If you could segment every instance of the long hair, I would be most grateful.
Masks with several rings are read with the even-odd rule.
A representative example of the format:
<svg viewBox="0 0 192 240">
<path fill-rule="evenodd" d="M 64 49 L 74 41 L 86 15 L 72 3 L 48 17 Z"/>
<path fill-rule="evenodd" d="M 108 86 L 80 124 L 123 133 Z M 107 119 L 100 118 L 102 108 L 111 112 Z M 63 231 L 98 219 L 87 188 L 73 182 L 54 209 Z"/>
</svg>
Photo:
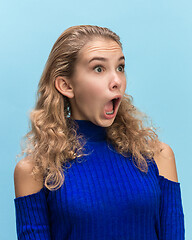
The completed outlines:
<svg viewBox="0 0 192 240">
<path fill-rule="evenodd" d="M 65 178 L 63 169 L 71 167 L 71 160 L 77 159 L 85 155 L 84 150 L 85 140 L 82 135 L 77 135 L 77 124 L 70 118 L 71 110 L 69 99 L 61 94 L 55 87 L 55 79 L 59 76 L 64 76 L 69 78 L 73 76 L 75 65 L 78 58 L 78 53 L 85 44 L 95 38 L 101 38 L 110 39 L 117 42 L 122 50 L 122 45 L 119 36 L 107 28 L 89 25 L 72 26 L 64 31 L 55 43 L 50 53 L 39 83 L 35 108 L 30 112 L 30 130 L 25 136 L 25 146 L 22 150 L 22 154 L 25 153 L 28 158 L 34 161 L 33 175 L 38 178 L 38 176 L 43 176 L 45 186 L 50 190 L 57 190 L 63 183 Z M 134 107 L 132 98 L 129 94 L 124 94 L 123 98 L 116 117 L 112 125 L 107 128 L 107 139 L 115 148 L 118 152 L 124 156 L 130 151 L 137 166 L 142 172 L 148 172 L 148 167 L 146 159 L 153 159 L 154 154 L 158 146 L 158 137 L 153 127 L 145 127 L 144 121 L 147 115 L 144 115 Z"/>
</svg>

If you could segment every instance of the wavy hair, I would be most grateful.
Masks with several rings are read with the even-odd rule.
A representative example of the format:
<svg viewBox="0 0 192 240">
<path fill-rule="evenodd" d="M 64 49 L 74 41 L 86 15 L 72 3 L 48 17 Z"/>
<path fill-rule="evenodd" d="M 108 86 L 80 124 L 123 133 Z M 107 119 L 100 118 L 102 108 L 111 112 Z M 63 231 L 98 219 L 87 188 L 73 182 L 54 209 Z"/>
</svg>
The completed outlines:
<svg viewBox="0 0 192 240">
<path fill-rule="evenodd" d="M 81 135 L 77 135 L 77 125 L 70 116 L 71 110 L 69 99 L 61 94 L 55 87 L 55 79 L 59 76 L 72 77 L 79 52 L 85 44 L 95 38 L 100 38 L 111 39 L 117 42 L 122 49 L 122 45 L 119 36 L 107 28 L 90 25 L 80 25 L 71 27 L 64 31 L 56 41 L 50 53 L 40 80 L 38 87 L 36 103 L 35 107 L 30 114 L 30 131 L 24 137 L 25 146 L 22 147 L 22 154 L 26 154 L 26 159 L 32 159 L 34 162 L 33 175 L 38 178 L 43 176 L 44 184 L 49 190 L 57 190 L 63 183 L 65 178 L 63 169 L 71 167 L 71 161 L 80 158 L 85 155 L 84 148 L 86 141 Z M 158 144 L 159 140 L 154 127 L 146 127 L 144 123 L 148 117 L 142 113 L 134 106 L 132 97 L 128 94 L 124 94 L 116 117 L 112 125 L 107 128 L 107 139 L 115 148 L 118 152 L 126 157 L 129 151 L 133 156 L 134 161 L 139 169 L 144 172 L 148 171 L 147 159 L 152 159 L 156 150 L 159 149 Z"/>
</svg>

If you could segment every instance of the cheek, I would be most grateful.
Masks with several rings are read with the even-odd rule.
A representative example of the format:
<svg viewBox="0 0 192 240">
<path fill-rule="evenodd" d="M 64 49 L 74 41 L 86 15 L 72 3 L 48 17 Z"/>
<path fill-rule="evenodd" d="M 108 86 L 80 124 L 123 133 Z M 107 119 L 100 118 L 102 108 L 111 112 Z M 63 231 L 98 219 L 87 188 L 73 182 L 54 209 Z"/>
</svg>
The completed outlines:
<svg viewBox="0 0 192 240">
<path fill-rule="evenodd" d="M 126 78 L 125 78 L 123 82 L 124 92 L 126 89 L 127 83 Z"/>
<path fill-rule="evenodd" d="M 94 82 L 89 83 L 85 84 L 83 84 L 79 90 L 79 92 L 82 96 L 82 98 L 87 98 L 92 102 L 96 99 L 98 99 L 101 95 L 104 88 L 103 85 L 97 83 L 96 85 Z"/>
</svg>

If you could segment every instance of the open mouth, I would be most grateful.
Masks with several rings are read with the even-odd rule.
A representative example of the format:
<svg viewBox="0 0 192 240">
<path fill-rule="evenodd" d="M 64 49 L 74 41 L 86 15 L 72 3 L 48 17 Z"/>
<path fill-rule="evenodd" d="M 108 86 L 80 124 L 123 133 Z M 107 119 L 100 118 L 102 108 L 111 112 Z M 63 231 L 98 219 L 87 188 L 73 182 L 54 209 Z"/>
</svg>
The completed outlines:
<svg viewBox="0 0 192 240">
<path fill-rule="evenodd" d="M 117 112 L 116 111 L 116 110 L 119 104 L 120 100 L 120 98 L 118 97 L 113 99 L 109 102 L 109 103 L 111 107 L 112 107 L 110 111 L 109 110 L 107 111 L 106 112 L 107 115 L 112 115 Z"/>
</svg>

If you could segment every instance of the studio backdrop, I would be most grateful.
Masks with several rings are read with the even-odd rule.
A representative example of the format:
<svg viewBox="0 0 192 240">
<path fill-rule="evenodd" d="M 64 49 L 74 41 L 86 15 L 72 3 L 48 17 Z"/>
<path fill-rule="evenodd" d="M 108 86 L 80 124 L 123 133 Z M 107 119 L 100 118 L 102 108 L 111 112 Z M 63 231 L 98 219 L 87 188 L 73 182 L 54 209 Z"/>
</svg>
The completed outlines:
<svg viewBox="0 0 192 240">
<path fill-rule="evenodd" d="M 157 1 L 149 0 L 99 1 L 77 0 L 70 1 L 60 0 L 51 1 L 47 0 L 34 0 L 20 1 L 10 0 L 4 1 L 0 0 L 0 66 L 1 96 L 0 107 L 1 111 L 0 126 L 0 141 L 1 145 L 0 158 L 1 165 L 0 172 L 0 192 L 0 239 L 5 240 L 16 239 L 16 233 L 14 199 L 14 186 L 13 175 L 16 162 L 15 158 L 20 151 L 20 140 L 26 133 L 28 129 L 28 119 L 29 113 L 34 106 L 37 86 L 49 53 L 54 43 L 61 33 L 67 28 L 74 25 L 89 24 L 107 27 L 114 31 L 121 37 L 126 63 L 127 86 L 126 93 L 132 95 L 136 106 L 148 115 L 158 129 L 160 139 L 171 146 L 175 154 L 178 175 L 178 179 L 181 184 L 182 198 L 185 217 L 186 239 L 190 240 L 192 235 L 192 207 L 191 175 L 192 163 L 191 157 L 192 141 L 192 97 L 191 93 L 192 89 L 192 2 L 188 0 L 165 0 Z"/>
</svg>

